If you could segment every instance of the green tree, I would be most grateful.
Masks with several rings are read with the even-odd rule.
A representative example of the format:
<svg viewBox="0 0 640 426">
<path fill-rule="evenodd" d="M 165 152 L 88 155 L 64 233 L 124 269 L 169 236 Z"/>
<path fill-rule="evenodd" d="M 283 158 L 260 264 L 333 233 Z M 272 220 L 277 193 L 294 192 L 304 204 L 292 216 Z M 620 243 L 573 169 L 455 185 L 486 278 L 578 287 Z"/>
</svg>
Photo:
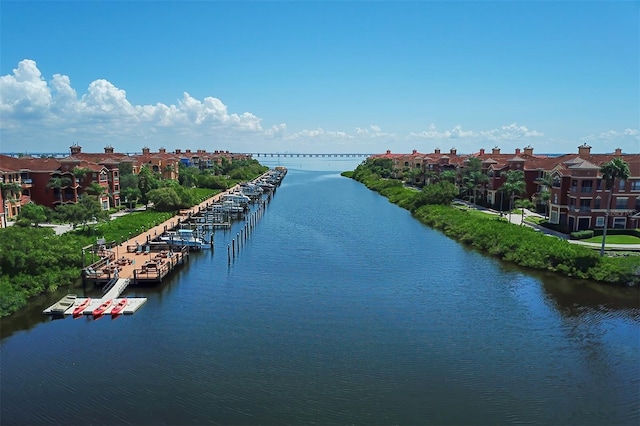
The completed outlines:
<svg viewBox="0 0 640 426">
<path fill-rule="evenodd" d="M 77 183 L 81 184 L 83 180 L 88 174 L 92 173 L 92 170 L 88 168 L 82 167 L 76 167 L 73 169 L 73 173 L 76 179 Z"/>
<path fill-rule="evenodd" d="M 174 189 L 169 187 L 164 187 L 149 191 L 147 195 L 149 201 L 153 203 L 155 210 L 160 211 L 174 211 L 180 208 L 182 204 L 182 201 Z"/>
<path fill-rule="evenodd" d="M 28 203 L 22 207 L 19 216 L 19 220 L 24 221 L 37 227 L 41 223 L 46 222 L 46 211 L 44 206 L 38 205 L 34 203 Z"/>
<path fill-rule="evenodd" d="M 67 177 L 52 177 L 49 181 L 46 186 L 47 188 L 54 189 L 54 194 L 57 190 L 60 204 L 63 202 L 63 193 L 62 188 L 70 185 L 72 180 Z"/>
<path fill-rule="evenodd" d="M 138 175 L 138 188 L 140 192 L 140 196 L 142 201 L 146 206 L 149 202 L 148 195 L 149 192 L 159 187 L 159 180 L 155 173 L 147 167 L 142 167 Z"/>
<path fill-rule="evenodd" d="M 0 190 L 2 193 L 2 199 L 9 201 L 17 201 L 21 196 L 22 192 L 22 188 L 20 184 L 16 182 L 5 182 L 7 183 L 2 182 L 0 185 Z"/>
<path fill-rule="evenodd" d="M 606 237 L 609 217 L 611 208 L 612 194 L 616 186 L 616 179 L 625 180 L 630 176 L 629 164 L 619 157 L 618 158 L 614 158 L 608 162 L 601 165 L 600 170 L 602 177 L 606 184 L 606 186 L 609 190 L 609 194 L 608 199 L 602 238 L 602 243 L 600 252 L 600 256 L 604 256 Z"/>
<path fill-rule="evenodd" d="M 446 171 L 442 171 L 439 175 L 439 180 L 442 181 L 451 182 L 449 183 L 455 184 L 457 176 L 456 172 L 452 170 L 444 170 Z"/>
<path fill-rule="evenodd" d="M 404 181 L 410 184 L 410 185 L 414 185 L 416 182 L 416 178 L 417 178 L 422 175 L 422 171 L 421 169 L 416 167 L 414 168 L 408 168 L 408 166 L 404 172 L 403 170 L 403 175 Z"/>
<path fill-rule="evenodd" d="M 86 193 L 95 197 L 96 200 L 99 200 L 102 195 L 106 192 L 106 190 L 103 186 L 96 182 L 93 182 L 85 188 Z"/>
<path fill-rule="evenodd" d="M 448 181 L 443 181 L 425 186 L 423 189 L 424 199 L 423 197 L 424 204 L 431 204 L 450 205 L 453 200 L 458 194 L 458 189 L 455 184 Z"/>
<path fill-rule="evenodd" d="M 120 179 L 124 176 L 131 175 L 133 175 L 133 163 L 130 161 L 124 161 L 119 163 L 118 168 L 120 175 Z"/>
<path fill-rule="evenodd" d="M 140 197 L 141 196 L 140 191 L 137 187 L 128 187 L 121 190 L 121 195 L 123 195 L 125 200 L 129 205 L 129 208 L 133 209 L 133 207 L 137 202 Z"/>
</svg>

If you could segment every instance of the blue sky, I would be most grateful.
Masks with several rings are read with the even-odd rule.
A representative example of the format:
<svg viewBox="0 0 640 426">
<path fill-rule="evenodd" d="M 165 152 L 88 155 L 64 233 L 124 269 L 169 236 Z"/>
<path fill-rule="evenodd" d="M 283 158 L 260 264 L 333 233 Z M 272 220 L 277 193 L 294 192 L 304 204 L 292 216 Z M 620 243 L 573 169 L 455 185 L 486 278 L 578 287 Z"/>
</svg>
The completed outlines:
<svg viewBox="0 0 640 426">
<path fill-rule="evenodd" d="M 619 146 L 626 152 L 640 152 L 640 1 L 533 1 L 415 2 L 323 1 L 247 2 L 198 1 L 190 2 L 152 1 L 37 2 L 0 0 L 0 152 L 64 152 L 76 141 L 86 151 L 101 151 L 108 143 L 121 152 L 140 151 L 142 147 L 161 148 L 221 149 L 240 152 L 401 152 L 456 148 L 465 154 L 498 146 L 505 151 L 530 145 L 539 153 L 575 152 L 586 141 L 597 152 L 611 152 Z"/>
</svg>

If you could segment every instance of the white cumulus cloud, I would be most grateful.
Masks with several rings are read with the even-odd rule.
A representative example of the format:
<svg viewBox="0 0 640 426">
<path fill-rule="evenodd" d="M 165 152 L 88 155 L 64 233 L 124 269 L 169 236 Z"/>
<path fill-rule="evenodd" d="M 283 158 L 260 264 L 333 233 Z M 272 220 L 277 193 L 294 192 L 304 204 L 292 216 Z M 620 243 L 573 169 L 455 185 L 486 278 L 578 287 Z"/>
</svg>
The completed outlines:
<svg viewBox="0 0 640 426">
<path fill-rule="evenodd" d="M 13 74 L 4 76 L 0 76 L 0 112 L 11 117 L 34 116 L 44 114 L 49 108 L 52 102 L 51 91 L 36 65 L 35 61 L 31 60 L 23 60 L 18 64 L 18 68 L 13 69 Z"/>
<path fill-rule="evenodd" d="M 195 138 L 208 138 L 219 137 L 225 140 L 234 140 L 234 134 L 244 135 L 248 134 L 257 138 L 282 136 L 286 131 L 286 125 L 282 124 L 263 129 L 260 118 L 250 112 L 236 113 L 229 112 L 227 107 L 219 98 L 209 97 L 199 100 L 185 92 L 176 104 L 132 105 L 127 98 L 127 92 L 105 79 L 98 79 L 90 83 L 85 93 L 79 97 L 68 76 L 55 73 L 48 83 L 33 60 L 26 59 L 20 62 L 12 74 L 0 76 L 0 126 L 3 130 L 3 139 L 15 141 L 25 138 L 48 140 L 55 136 L 61 139 L 67 137 L 65 143 L 81 138 L 94 140 L 101 138 L 99 144 L 136 141 L 153 137 L 166 139 L 159 141 L 160 145 L 177 137 L 176 144 L 182 144 L 185 136 Z"/>
<path fill-rule="evenodd" d="M 627 128 L 621 131 L 617 130 L 610 130 L 596 134 L 592 134 L 584 137 L 579 140 L 586 142 L 600 142 L 598 141 L 607 142 L 622 142 L 630 140 L 636 140 L 640 141 L 640 130 L 636 129 Z M 636 149 L 640 151 L 640 148 Z"/>
</svg>

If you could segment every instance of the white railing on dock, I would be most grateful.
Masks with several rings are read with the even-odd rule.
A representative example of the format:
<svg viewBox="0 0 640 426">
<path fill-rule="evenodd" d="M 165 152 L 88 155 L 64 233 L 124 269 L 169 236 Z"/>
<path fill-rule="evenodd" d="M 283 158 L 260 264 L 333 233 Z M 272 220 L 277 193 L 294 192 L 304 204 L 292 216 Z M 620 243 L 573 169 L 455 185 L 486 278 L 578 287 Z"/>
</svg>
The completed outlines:
<svg viewBox="0 0 640 426">
<path fill-rule="evenodd" d="M 127 278 L 121 278 L 117 279 L 113 278 L 115 279 L 107 285 L 103 299 L 113 299 L 118 297 L 124 290 L 131 281 Z"/>
</svg>

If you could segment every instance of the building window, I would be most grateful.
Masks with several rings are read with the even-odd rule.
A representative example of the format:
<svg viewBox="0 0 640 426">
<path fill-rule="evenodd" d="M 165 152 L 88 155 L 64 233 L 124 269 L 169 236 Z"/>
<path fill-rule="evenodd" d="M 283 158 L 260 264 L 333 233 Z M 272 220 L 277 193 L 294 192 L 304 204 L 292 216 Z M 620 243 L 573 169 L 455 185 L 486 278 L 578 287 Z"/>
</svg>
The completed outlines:
<svg viewBox="0 0 640 426">
<path fill-rule="evenodd" d="M 554 176 L 553 179 L 553 187 L 558 188 L 561 186 L 561 181 L 559 177 L 558 176 Z"/>
<path fill-rule="evenodd" d="M 554 194 L 553 201 L 554 204 L 557 204 L 558 202 L 558 195 L 556 194 Z"/>
<path fill-rule="evenodd" d="M 614 217 L 613 220 L 613 228 L 622 229 L 624 229 L 626 226 L 626 217 Z"/>
<path fill-rule="evenodd" d="M 584 193 L 591 193 L 592 191 L 592 182 L 591 180 L 587 180 L 582 182 L 581 192 Z"/>
<path fill-rule="evenodd" d="M 626 181 L 627 180 L 621 179 L 619 181 L 618 191 L 620 192 L 624 192 L 625 191 Z"/>
<path fill-rule="evenodd" d="M 615 208 L 618 209 L 626 209 L 628 205 L 628 197 L 616 197 L 616 203 Z"/>
<path fill-rule="evenodd" d="M 600 209 L 601 207 L 601 199 L 600 197 L 596 197 L 594 204 L 594 209 Z"/>
<path fill-rule="evenodd" d="M 600 216 L 601 217 L 597 217 L 596 220 L 595 226 L 598 227 L 604 227 L 604 217 Z"/>
<path fill-rule="evenodd" d="M 558 211 L 554 210 L 553 209 L 550 213 L 550 223 L 554 224 L 558 224 L 559 222 L 559 218 Z"/>
<path fill-rule="evenodd" d="M 635 181 L 631 181 L 631 191 L 640 191 L 640 180 L 633 180 Z"/>
<path fill-rule="evenodd" d="M 591 199 L 581 199 L 580 202 L 580 212 L 590 212 L 591 210 Z"/>
<path fill-rule="evenodd" d="M 409 163 L 408 162 L 404 162 L 404 166 L 407 167 L 409 166 Z"/>
<path fill-rule="evenodd" d="M 601 191 L 602 189 L 602 179 L 597 179 L 596 184 L 596 189 L 597 191 Z"/>
<path fill-rule="evenodd" d="M 577 180 L 572 180 L 571 185 L 571 191 L 572 193 L 576 193 L 577 191 Z"/>
<path fill-rule="evenodd" d="M 635 205 L 635 210 L 640 210 L 640 196 L 638 196 L 637 198 L 636 196 Z"/>
</svg>

